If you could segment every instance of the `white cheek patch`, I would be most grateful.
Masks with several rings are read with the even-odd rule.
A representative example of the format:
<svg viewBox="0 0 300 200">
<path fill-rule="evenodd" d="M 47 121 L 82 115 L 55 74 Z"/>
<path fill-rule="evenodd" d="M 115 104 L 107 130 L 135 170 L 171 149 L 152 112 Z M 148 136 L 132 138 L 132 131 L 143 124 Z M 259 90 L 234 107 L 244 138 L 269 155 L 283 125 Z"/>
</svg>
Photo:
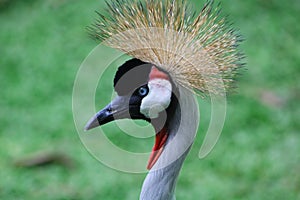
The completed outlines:
<svg viewBox="0 0 300 200">
<path fill-rule="evenodd" d="M 157 118 L 160 112 L 166 109 L 169 105 L 171 101 L 172 87 L 171 83 L 168 80 L 164 79 L 151 79 L 148 84 L 149 92 L 147 96 L 143 99 L 141 103 L 140 112 L 149 118 Z"/>
</svg>

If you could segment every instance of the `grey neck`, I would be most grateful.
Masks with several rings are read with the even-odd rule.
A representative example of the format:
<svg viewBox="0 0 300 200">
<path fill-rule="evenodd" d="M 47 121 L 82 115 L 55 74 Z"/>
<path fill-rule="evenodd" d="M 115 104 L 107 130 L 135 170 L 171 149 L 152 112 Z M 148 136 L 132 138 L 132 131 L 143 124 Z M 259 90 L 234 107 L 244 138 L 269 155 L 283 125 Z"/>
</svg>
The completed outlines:
<svg viewBox="0 0 300 200">
<path fill-rule="evenodd" d="M 177 180 L 180 170 L 194 140 L 199 122 L 198 106 L 197 105 L 194 96 L 190 92 L 183 88 L 179 88 L 180 96 L 178 102 L 180 106 L 176 106 L 174 114 L 170 120 L 168 128 L 169 134 L 168 140 L 161 155 L 156 163 L 149 172 L 144 181 L 142 189 L 140 196 L 140 200 L 171 200 L 175 199 L 175 189 Z"/>
<path fill-rule="evenodd" d="M 140 200 L 171 200 L 175 199 L 175 189 L 179 173 L 186 156 L 188 154 L 189 150 L 190 149 L 188 149 L 181 158 L 180 158 L 171 164 L 166 167 L 162 169 L 156 170 L 150 170 L 144 181 L 142 189 L 140 196 Z"/>
</svg>

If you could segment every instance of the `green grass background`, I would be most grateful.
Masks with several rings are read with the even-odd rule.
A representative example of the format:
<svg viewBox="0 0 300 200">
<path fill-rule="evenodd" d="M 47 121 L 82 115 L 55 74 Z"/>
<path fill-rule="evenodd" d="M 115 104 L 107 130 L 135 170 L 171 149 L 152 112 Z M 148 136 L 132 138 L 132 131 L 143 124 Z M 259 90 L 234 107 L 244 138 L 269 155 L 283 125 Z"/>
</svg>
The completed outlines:
<svg viewBox="0 0 300 200">
<path fill-rule="evenodd" d="M 89 154 L 81 143 L 74 126 L 72 111 L 72 89 L 76 74 L 82 61 L 97 44 L 88 38 L 85 28 L 95 19 L 94 10 L 103 10 L 104 1 L 55 0 L 27 1 L 14 1 L 0 1 L 0 110 L 0 199 L 138 199 L 142 182 L 146 174 L 129 174 L 116 171 L 101 164 Z M 300 199 L 300 77 L 300 1 L 296 0 L 285 1 L 277 0 L 228 0 L 222 2 L 223 10 L 240 30 L 246 40 L 241 47 L 247 56 L 247 69 L 239 83 L 238 93 L 229 97 L 226 123 L 220 139 L 213 151 L 206 159 L 199 160 L 197 156 L 210 116 L 209 103 L 205 100 L 200 100 L 201 114 L 201 122 L 196 142 L 186 161 L 179 180 L 176 193 L 178 199 Z M 14 162 L 37 152 L 62 152 L 74 161 L 74 169 L 69 169 L 59 165 L 48 165 L 44 167 L 32 168 L 15 167 Z M 154 140 L 149 138 L 145 144 L 134 141 L 120 133 L 112 133 L 111 137 L 112 141 L 131 150 L 150 150 Z M 99 108 L 109 101 L 113 69 L 104 81 L 107 94 L 97 93 L 96 107 Z M 195 1 L 192 2 L 199 11 L 204 1 Z M 106 126 L 106 130 L 114 130 L 114 123 Z"/>
</svg>

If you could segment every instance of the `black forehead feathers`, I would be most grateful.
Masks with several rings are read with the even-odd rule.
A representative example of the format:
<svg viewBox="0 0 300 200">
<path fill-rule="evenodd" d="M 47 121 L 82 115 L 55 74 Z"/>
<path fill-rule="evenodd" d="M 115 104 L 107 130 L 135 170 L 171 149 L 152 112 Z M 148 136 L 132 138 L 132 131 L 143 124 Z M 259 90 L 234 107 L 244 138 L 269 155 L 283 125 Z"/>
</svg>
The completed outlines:
<svg viewBox="0 0 300 200">
<path fill-rule="evenodd" d="M 138 59 L 134 58 L 132 59 L 127 61 L 122 65 L 119 67 L 115 75 L 114 80 L 114 86 L 116 86 L 117 82 L 120 80 L 123 75 L 135 67 L 146 64 L 146 63 Z"/>
<path fill-rule="evenodd" d="M 122 65 L 119 67 L 115 75 L 114 82 L 114 86 L 115 90 L 120 96 L 129 94 L 139 87 L 146 84 L 148 81 L 152 65 L 135 58 L 132 59 L 127 61 Z"/>
</svg>

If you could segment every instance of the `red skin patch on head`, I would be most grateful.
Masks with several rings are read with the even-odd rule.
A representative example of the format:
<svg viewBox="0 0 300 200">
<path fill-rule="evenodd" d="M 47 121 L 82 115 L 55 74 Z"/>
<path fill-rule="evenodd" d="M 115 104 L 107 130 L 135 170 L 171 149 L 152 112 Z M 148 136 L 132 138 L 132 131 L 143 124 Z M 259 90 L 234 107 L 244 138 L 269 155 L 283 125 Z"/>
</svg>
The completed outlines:
<svg viewBox="0 0 300 200">
<path fill-rule="evenodd" d="M 164 72 L 159 70 L 157 67 L 153 66 L 149 75 L 149 80 L 158 79 L 162 79 L 169 80 L 169 78 L 168 74 L 167 74 Z"/>
</svg>

